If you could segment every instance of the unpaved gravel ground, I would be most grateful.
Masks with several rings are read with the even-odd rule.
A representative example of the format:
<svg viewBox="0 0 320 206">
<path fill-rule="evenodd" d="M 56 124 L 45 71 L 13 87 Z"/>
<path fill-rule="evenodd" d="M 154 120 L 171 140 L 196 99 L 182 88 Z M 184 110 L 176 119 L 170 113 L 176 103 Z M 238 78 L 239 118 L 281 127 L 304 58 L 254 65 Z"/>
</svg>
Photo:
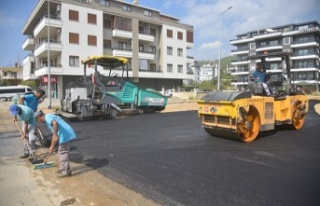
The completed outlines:
<svg viewBox="0 0 320 206">
<path fill-rule="evenodd" d="M 158 204 L 127 188 L 107 178 L 84 164 L 80 164 L 71 162 L 71 166 L 73 171 L 73 176 L 68 178 L 60 179 L 54 175 L 57 168 L 38 170 L 32 170 L 32 164 L 26 160 L 18 159 L 22 151 L 22 141 L 15 126 L 12 121 L 8 111 L 9 102 L 0 101 L 0 194 L 1 205 L 19 206 L 17 205 L 48 206 L 64 206 L 68 205 L 81 206 L 142 206 L 156 206 Z M 171 98 L 166 108 L 163 112 L 173 112 L 189 110 L 196 110 L 196 103 L 175 98 Z M 40 156 L 44 156 L 48 149 L 46 148 L 39 148 L 36 153 Z M 45 113 L 53 113 L 54 109 L 46 109 L 46 103 L 43 103 L 42 108 Z M 316 111 L 320 114 L 320 104 L 315 106 Z M 55 153 L 48 161 L 56 161 Z"/>
</svg>

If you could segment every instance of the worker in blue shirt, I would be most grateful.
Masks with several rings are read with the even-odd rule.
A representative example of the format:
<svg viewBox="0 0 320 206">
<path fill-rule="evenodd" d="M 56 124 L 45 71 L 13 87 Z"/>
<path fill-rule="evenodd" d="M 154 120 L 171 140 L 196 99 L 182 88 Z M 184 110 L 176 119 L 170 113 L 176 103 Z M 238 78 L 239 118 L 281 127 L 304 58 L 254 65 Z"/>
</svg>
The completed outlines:
<svg viewBox="0 0 320 206">
<path fill-rule="evenodd" d="M 272 95 L 271 94 L 270 90 L 266 82 L 266 74 L 263 70 L 263 67 L 261 63 L 257 63 L 256 71 L 254 72 L 252 76 L 253 76 L 253 77 L 256 82 L 261 82 L 265 91 L 267 95 L 268 96 Z"/>
<path fill-rule="evenodd" d="M 20 97 L 19 99 L 19 103 L 26 106 L 30 107 L 34 112 L 36 112 L 38 107 L 39 102 L 43 101 L 42 98 L 44 97 L 45 93 L 45 91 L 41 89 L 37 89 L 35 93 L 26 94 Z"/>
<path fill-rule="evenodd" d="M 60 167 L 58 171 L 58 177 L 67 177 L 72 175 L 71 172 L 69 160 L 69 154 L 71 143 L 72 140 L 76 138 L 76 134 L 72 127 L 63 120 L 63 119 L 56 115 L 52 114 L 45 114 L 41 111 L 39 111 L 33 114 L 37 122 L 44 123 L 44 121 L 52 132 L 53 136 L 52 135 L 51 145 L 49 149 L 49 153 L 53 153 L 55 146 L 59 141 L 58 154 L 58 160 L 60 164 Z"/>
<path fill-rule="evenodd" d="M 9 110 L 12 116 L 14 116 L 13 120 L 14 122 L 18 120 L 22 121 L 23 123 L 23 127 L 22 132 L 23 130 L 22 138 L 24 139 L 28 139 L 30 147 L 33 153 L 35 152 L 35 145 L 36 137 L 35 133 L 36 127 L 36 122 L 34 116 L 34 111 L 30 108 L 26 106 L 13 104 L 9 108 Z M 24 154 L 19 158 L 27 158 L 31 159 L 30 152 L 25 142 L 24 144 Z"/>
</svg>

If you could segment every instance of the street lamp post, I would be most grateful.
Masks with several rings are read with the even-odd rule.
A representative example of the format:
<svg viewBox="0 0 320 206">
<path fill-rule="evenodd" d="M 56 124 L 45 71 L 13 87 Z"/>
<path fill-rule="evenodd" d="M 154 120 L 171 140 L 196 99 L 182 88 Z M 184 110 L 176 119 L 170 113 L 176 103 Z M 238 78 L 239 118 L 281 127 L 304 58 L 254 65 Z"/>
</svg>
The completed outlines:
<svg viewBox="0 0 320 206">
<path fill-rule="evenodd" d="M 50 56 L 50 1 L 47 1 L 48 5 L 47 6 L 47 15 L 48 21 L 47 32 L 48 40 L 47 38 L 48 44 L 48 48 L 47 55 L 48 55 L 47 59 L 48 63 L 47 62 L 48 76 L 48 83 L 47 81 L 48 87 L 48 94 L 49 100 L 48 109 L 52 108 L 51 107 L 51 70 L 50 72 L 51 68 L 50 61 L 51 61 Z"/>
<path fill-rule="evenodd" d="M 226 12 L 232 8 L 232 6 L 229 7 L 220 14 L 219 21 L 219 53 L 218 64 L 217 79 L 218 77 L 217 81 L 218 79 L 217 84 L 217 90 L 220 91 L 220 80 L 221 64 L 221 36 L 220 32 L 221 33 L 220 29 L 221 25 L 221 16 Z"/>
</svg>

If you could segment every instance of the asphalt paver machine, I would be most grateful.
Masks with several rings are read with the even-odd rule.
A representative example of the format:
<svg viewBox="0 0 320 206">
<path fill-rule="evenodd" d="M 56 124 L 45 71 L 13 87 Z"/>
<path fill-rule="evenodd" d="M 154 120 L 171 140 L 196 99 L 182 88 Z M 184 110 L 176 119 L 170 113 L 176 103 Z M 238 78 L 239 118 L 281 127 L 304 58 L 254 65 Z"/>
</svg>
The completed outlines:
<svg viewBox="0 0 320 206">
<path fill-rule="evenodd" d="M 248 57 L 248 60 L 254 60 L 262 63 L 264 71 L 267 72 L 269 87 L 273 94 L 270 96 L 266 96 L 261 82 L 256 82 L 252 81 L 248 83 L 249 91 L 244 91 L 230 92 L 220 91 L 212 92 L 206 95 L 202 99 L 197 100 L 198 106 L 198 114 L 201 119 L 201 124 L 205 131 L 213 136 L 239 140 L 243 142 L 251 142 L 256 139 L 260 132 L 266 131 L 275 130 L 277 125 L 288 125 L 295 130 L 299 130 L 303 127 L 305 120 L 305 116 L 308 110 L 308 99 L 304 92 L 295 85 L 294 76 L 291 70 L 290 63 L 290 57 L 293 53 L 283 52 L 257 55 Z M 269 73 L 266 69 L 268 62 L 280 60 L 281 63 Z"/>
<path fill-rule="evenodd" d="M 162 111 L 167 106 L 167 98 L 159 92 L 150 88 L 145 89 L 141 89 L 131 82 L 129 78 L 127 65 L 128 61 L 126 58 L 116 57 L 103 55 L 101 56 L 92 56 L 82 61 L 84 72 L 84 76 L 80 80 L 85 87 L 78 87 L 76 83 L 71 83 L 66 90 L 65 98 L 62 101 L 62 110 L 77 115 L 79 119 L 83 119 L 95 117 L 99 117 L 114 118 L 120 112 L 125 112 L 132 111 L 140 113 L 155 112 Z M 108 76 L 102 75 L 99 71 L 99 69 L 109 70 Z M 91 75 L 87 75 L 87 69 L 92 68 L 95 70 Z M 116 73 L 113 73 L 114 70 L 123 72 L 120 78 Z"/>
</svg>

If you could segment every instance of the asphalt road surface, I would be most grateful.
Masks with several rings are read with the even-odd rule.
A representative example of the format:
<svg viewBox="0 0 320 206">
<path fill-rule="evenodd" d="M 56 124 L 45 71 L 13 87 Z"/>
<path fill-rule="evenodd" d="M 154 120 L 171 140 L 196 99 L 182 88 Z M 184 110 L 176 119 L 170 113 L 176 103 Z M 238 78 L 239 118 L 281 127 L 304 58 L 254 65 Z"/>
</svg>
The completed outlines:
<svg viewBox="0 0 320 206">
<path fill-rule="evenodd" d="M 209 136 L 201 127 L 196 111 L 150 114 L 119 118 L 114 120 L 71 123 L 79 135 L 78 139 L 74 144 L 74 148 L 71 154 L 71 160 L 77 162 L 84 162 L 108 177 L 164 205 L 208 206 L 213 205 L 257 205 L 261 206 L 284 205 L 296 206 L 307 205 L 320 205 L 320 119 L 313 109 L 314 101 L 310 101 L 310 108 L 306 118 L 305 127 L 299 131 L 280 129 L 276 132 L 265 133 L 252 143 L 245 143 Z"/>
</svg>

